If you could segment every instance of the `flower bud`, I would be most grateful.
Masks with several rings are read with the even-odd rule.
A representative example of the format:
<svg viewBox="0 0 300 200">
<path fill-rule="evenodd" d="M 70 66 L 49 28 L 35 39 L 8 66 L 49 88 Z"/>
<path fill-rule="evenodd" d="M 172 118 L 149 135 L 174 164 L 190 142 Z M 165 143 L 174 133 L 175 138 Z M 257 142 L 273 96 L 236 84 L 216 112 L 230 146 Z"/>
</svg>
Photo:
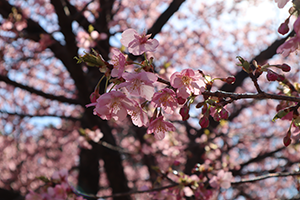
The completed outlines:
<svg viewBox="0 0 300 200">
<path fill-rule="evenodd" d="M 177 100 L 178 104 L 183 105 L 186 101 L 187 100 L 181 97 L 177 97 Z"/>
<path fill-rule="evenodd" d="M 222 120 L 223 119 L 228 119 L 229 115 L 229 112 L 224 108 L 222 108 L 219 114 Z"/>
<path fill-rule="evenodd" d="M 174 167 L 175 166 L 179 166 L 181 164 L 180 161 L 176 160 L 173 162 Z"/>
<path fill-rule="evenodd" d="M 236 80 L 234 76 L 230 76 L 226 78 L 226 83 L 230 84 L 234 84 L 235 80 Z"/>
<path fill-rule="evenodd" d="M 286 147 L 290 145 L 291 141 L 291 137 L 290 139 L 291 135 L 291 131 L 290 130 L 286 133 L 288 134 L 283 138 L 283 142 Z"/>
<path fill-rule="evenodd" d="M 281 65 L 281 67 L 282 71 L 287 72 L 289 72 L 291 69 L 292 68 L 288 65 L 284 63 L 284 64 Z"/>
<path fill-rule="evenodd" d="M 289 31 L 289 27 L 288 26 L 289 20 L 287 20 L 279 26 L 278 31 L 280 34 L 284 35 L 288 33 Z"/>
<path fill-rule="evenodd" d="M 95 103 L 100 96 L 99 91 L 93 91 L 95 92 L 91 93 L 90 98 L 91 102 L 94 103 Z"/>
<path fill-rule="evenodd" d="M 218 112 L 215 112 L 213 117 L 215 121 L 220 121 L 221 118 Z"/>
<path fill-rule="evenodd" d="M 270 70 L 267 70 L 267 75 L 266 76 L 268 81 L 276 81 L 278 78 L 278 74 L 277 74 L 274 72 Z"/>
<path fill-rule="evenodd" d="M 207 128 L 209 125 L 209 121 L 208 116 L 204 115 L 203 115 L 200 120 L 199 123 L 202 129 L 203 128 Z"/>
<path fill-rule="evenodd" d="M 180 112 L 179 112 L 182 117 L 182 120 L 185 121 L 188 119 L 189 119 L 190 115 L 189 114 L 189 107 L 185 104 L 180 110 Z"/>
</svg>

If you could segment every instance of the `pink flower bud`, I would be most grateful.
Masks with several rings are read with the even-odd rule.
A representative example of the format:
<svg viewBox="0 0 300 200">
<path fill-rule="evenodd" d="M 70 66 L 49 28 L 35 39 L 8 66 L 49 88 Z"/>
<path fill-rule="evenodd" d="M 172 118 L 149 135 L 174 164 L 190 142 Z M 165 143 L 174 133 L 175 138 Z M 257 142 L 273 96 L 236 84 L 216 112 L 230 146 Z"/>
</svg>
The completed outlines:
<svg viewBox="0 0 300 200">
<path fill-rule="evenodd" d="M 215 121 L 220 121 L 221 118 L 218 112 L 215 112 L 213 117 Z"/>
<path fill-rule="evenodd" d="M 288 21 L 287 19 L 284 23 L 282 23 L 278 29 L 278 32 L 283 35 L 287 34 L 289 32 Z"/>
<path fill-rule="evenodd" d="M 189 114 L 189 107 L 185 104 L 180 110 L 180 112 L 179 112 L 182 117 L 182 120 L 185 121 L 188 119 L 189 119 L 190 115 Z"/>
<path fill-rule="evenodd" d="M 93 91 L 95 92 L 91 93 L 90 98 L 91 102 L 93 103 L 97 102 L 96 101 L 100 96 L 99 92 L 97 91 Z"/>
<path fill-rule="evenodd" d="M 178 97 L 177 100 L 178 104 L 183 105 L 186 101 L 187 100 L 181 97 Z"/>
<path fill-rule="evenodd" d="M 281 65 L 281 67 L 282 71 L 287 72 L 289 72 L 291 69 L 292 68 L 288 65 L 284 63 L 284 64 Z"/>
<path fill-rule="evenodd" d="M 228 119 L 229 115 L 229 112 L 224 108 L 222 108 L 219 114 L 222 120 L 223 119 Z"/>
<path fill-rule="evenodd" d="M 203 114 L 203 118 L 202 116 L 199 122 L 199 123 L 202 129 L 203 128 L 207 128 L 209 125 L 209 121 L 208 116 L 204 115 Z"/>
<path fill-rule="evenodd" d="M 181 164 L 180 161 L 176 160 L 173 162 L 174 167 L 175 166 L 179 166 Z"/>
<path fill-rule="evenodd" d="M 226 78 L 226 83 L 230 84 L 234 84 L 235 80 L 236 80 L 234 76 L 230 76 Z"/>
<path fill-rule="evenodd" d="M 286 135 L 283 139 L 283 142 L 286 147 L 290 145 L 289 144 L 291 143 L 291 137 L 290 139 L 291 135 L 291 131 L 289 130 Z"/>
<path fill-rule="evenodd" d="M 283 140 L 283 142 L 286 147 L 290 145 L 291 141 L 290 137 L 286 136 L 285 136 Z"/>
<path fill-rule="evenodd" d="M 270 70 L 267 70 L 267 75 L 266 76 L 268 81 L 276 81 L 278 78 L 278 74 L 277 74 L 274 72 Z"/>
</svg>

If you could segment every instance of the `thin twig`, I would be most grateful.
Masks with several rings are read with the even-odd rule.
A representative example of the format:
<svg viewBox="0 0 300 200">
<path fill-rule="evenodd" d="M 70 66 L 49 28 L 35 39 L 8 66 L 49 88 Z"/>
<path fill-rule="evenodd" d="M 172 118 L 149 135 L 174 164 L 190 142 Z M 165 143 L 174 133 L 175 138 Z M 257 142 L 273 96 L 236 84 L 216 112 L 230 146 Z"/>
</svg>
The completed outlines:
<svg viewBox="0 0 300 200">
<path fill-rule="evenodd" d="M 221 98 L 230 98 L 234 100 L 243 99 L 268 99 L 281 100 L 297 102 L 300 102 L 300 97 L 289 96 L 283 95 L 272 94 L 266 93 L 242 93 L 244 94 L 226 92 L 222 91 L 217 91 L 213 92 L 207 91 L 205 91 L 201 94 L 208 96 L 213 96 Z"/>
<path fill-rule="evenodd" d="M 292 176 L 296 176 L 300 175 L 300 172 L 292 172 L 294 173 L 288 172 L 283 172 L 281 173 L 272 173 L 265 175 L 260 176 L 250 179 L 243 179 L 240 181 L 231 182 L 232 185 L 236 185 L 244 183 L 249 183 L 258 181 L 263 180 L 268 178 L 281 177 Z"/>
</svg>

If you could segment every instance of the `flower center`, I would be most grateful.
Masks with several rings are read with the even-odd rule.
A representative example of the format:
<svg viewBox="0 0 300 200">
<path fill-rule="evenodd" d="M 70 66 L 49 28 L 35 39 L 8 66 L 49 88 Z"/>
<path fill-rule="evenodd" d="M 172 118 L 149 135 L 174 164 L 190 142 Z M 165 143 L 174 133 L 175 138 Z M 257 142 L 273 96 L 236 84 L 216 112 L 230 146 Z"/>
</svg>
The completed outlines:
<svg viewBox="0 0 300 200">
<path fill-rule="evenodd" d="M 184 85 L 190 85 L 190 83 L 192 79 L 191 78 L 187 76 L 183 76 L 182 79 L 182 83 L 183 81 Z"/>
</svg>

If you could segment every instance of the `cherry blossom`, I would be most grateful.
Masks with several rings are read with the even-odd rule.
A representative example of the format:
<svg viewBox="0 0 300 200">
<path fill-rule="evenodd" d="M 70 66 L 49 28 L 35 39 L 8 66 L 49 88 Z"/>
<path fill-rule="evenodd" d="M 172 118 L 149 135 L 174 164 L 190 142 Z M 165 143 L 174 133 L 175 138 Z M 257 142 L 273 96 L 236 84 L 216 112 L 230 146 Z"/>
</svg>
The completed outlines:
<svg viewBox="0 0 300 200">
<path fill-rule="evenodd" d="M 134 103 L 135 109 L 129 110 L 128 113 L 131 117 L 133 124 L 139 127 L 143 126 L 147 126 L 149 122 L 149 120 L 146 112 L 141 108 L 140 104 L 139 104 L 135 101 Z"/>
<path fill-rule="evenodd" d="M 126 60 L 125 56 L 122 53 L 119 49 L 113 48 L 112 51 L 113 55 L 112 58 L 111 62 L 112 61 L 114 67 L 111 72 L 111 76 L 114 77 L 121 78 L 125 68 Z"/>
<path fill-rule="evenodd" d="M 41 195 L 32 191 L 31 191 L 26 195 L 25 200 L 41 200 L 45 198 Z"/>
<path fill-rule="evenodd" d="M 300 42 L 300 17 L 298 17 L 293 26 L 296 33 L 296 36 L 293 37 L 288 40 L 284 43 L 278 47 L 277 52 L 277 53 L 281 53 L 283 56 L 287 56 L 291 53 L 295 51 L 299 48 Z"/>
<path fill-rule="evenodd" d="M 115 88 L 118 89 L 122 87 L 125 87 L 132 96 L 135 96 L 142 97 L 150 101 L 154 93 L 154 88 L 153 84 L 157 79 L 157 77 L 154 73 L 142 71 L 138 73 L 123 73 L 122 77 L 127 81 L 125 82 L 120 84 Z"/>
<path fill-rule="evenodd" d="M 125 119 L 127 115 L 127 110 L 133 110 L 135 109 L 134 105 L 132 101 L 126 97 L 126 95 L 119 91 L 111 91 L 111 92 L 103 94 L 98 98 L 96 103 L 92 103 L 88 105 L 87 106 L 87 107 L 96 105 L 95 106 L 94 113 L 95 114 L 99 116 L 103 119 L 109 120 L 112 118 L 116 120 L 120 120 L 121 121 Z"/>
<path fill-rule="evenodd" d="M 144 53 L 145 52 L 154 52 L 157 47 L 159 44 L 159 42 L 155 39 L 149 39 L 151 36 L 151 34 L 147 35 L 144 33 L 140 35 L 133 29 L 126 29 L 122 34 L 121 43 L 126 47 L 128 47 L 128 51 L 134 55 L 140 55 Z"/>
<path fill-rule="evenodd" d="M 162 116 L 159 117 L 151 121 L 147 130 L 148 135 L 149 134 L 154 133 L 155 138 L 159 140 L 160 140 L 164 139 L 166 131 L 175 131 L 176 129 L 172 123 L 164 121 Z"/>
<path fill-rule="evenodd" d="M 152 102 L 154 102 L 155 106 L 158 107 L 162 107 L 165 112 L 171 114 L 172 114 L 174 110 L 175 110 L 178 105 L 175 92 L 172 90 L 168 88 L 165 88 L 160 91 L 157 92 L 153 95 Z"/>
<path fill-rule="evenodd" d="M 224 172 L 224 170 L 220 170 L 217 175 L 218 176 L 213 176 L 210 180 L 209 182 L 212 187 L 215 188 L 221 187 L 222 188 L 227 189 L 231 187 L 231 182 L 233 178 L 232 173 L 230 172 Z"/>
<path fill-rule="evenodd" d="M 175 88 L 177 88 L 177 93 L 178 97 L 181 97 L 185 99 L 188 98 L 191 94 L 192 93 L 198 95 L 200 94 L 200 90 L 204 89 L 204 83 L 201 83 L 200 79 L 202 78 L 201 74 L 197 71 L 195 72 L 194 70 L 190 69 L 185 69 L 180 72 L 175 72 L 170 78 L 171 85 Z"/>
</svg>

